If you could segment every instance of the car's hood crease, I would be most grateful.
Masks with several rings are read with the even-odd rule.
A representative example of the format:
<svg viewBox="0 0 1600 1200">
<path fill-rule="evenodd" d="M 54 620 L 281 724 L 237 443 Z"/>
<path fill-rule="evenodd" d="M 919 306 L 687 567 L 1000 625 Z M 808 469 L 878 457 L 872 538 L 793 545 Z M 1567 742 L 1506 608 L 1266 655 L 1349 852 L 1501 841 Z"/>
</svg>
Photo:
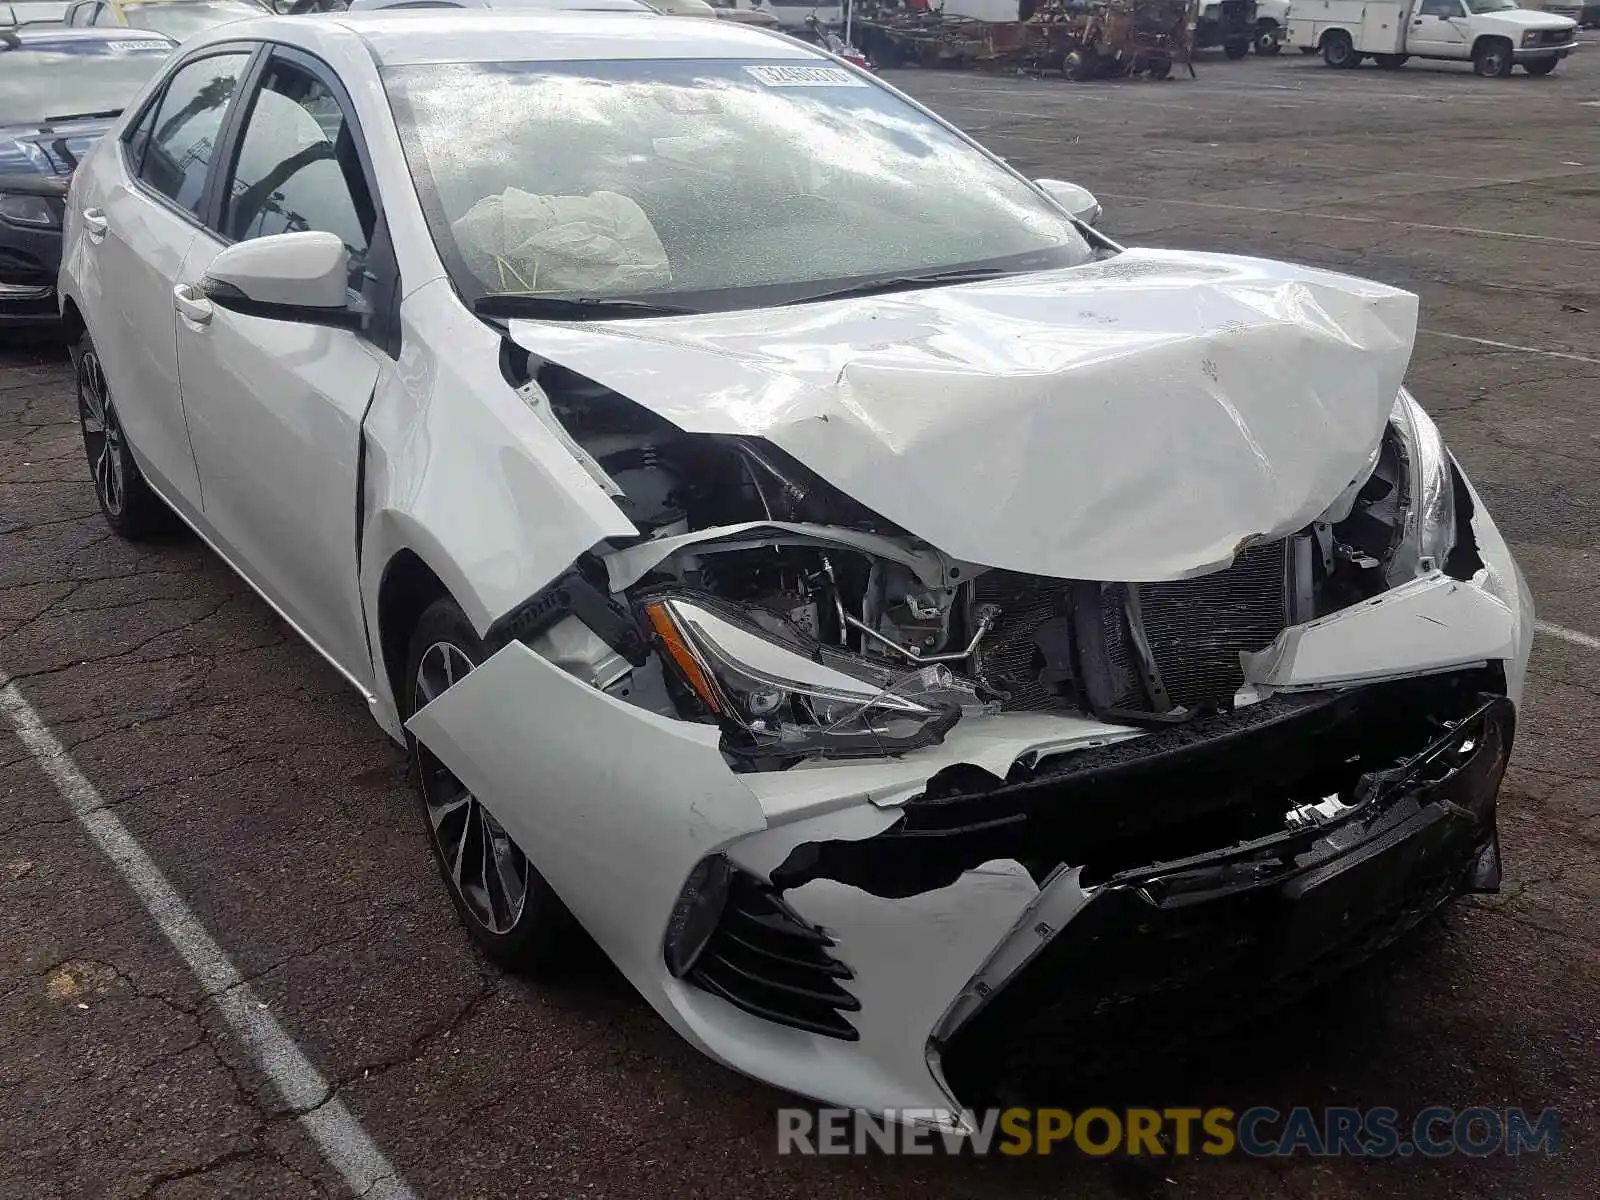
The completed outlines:
<svg viewBox="0 0 1600 1200">
<path fill-rule="evenodd" d="M 1411 293 L 1341 275 L 1252 259 L 1181 252 L 1130 251 L 1111 260 L 1075 268 L 935 289 L 782 308 L 606 323 L 511 322 L 511 337 L 533 353 L 594 379 L 688 431 L 763 436 L 858 501 L 956 559 L 1057 577 L 1139 581 L 1180 578 L 1225 566 L 1243 545 L 1303 528 L 1333 501 L 1367 462 L 1402 382 L 1415 336 L 1417 301 Z"/>
</svg>

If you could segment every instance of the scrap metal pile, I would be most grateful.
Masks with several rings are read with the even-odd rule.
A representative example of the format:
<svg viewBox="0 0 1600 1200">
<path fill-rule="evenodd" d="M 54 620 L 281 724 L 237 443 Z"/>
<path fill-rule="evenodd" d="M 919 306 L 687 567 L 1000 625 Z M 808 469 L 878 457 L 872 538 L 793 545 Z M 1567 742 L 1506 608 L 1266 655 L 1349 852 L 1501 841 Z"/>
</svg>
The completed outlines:
<svg viewBox="0 0 1600 1200">
<path fill-rule="evenodd" d="M 1017 22 L 997 22 L 871 1 L 860 6 L 853 28 L 853 39 L 879 67 L 982 66 L 1032 72 L 1058 71 L 1074 81 L 1108 76 L 1149 74 L 1153 78 L 1167 78 L 1175 64 L 1189 62 L 1194 24 L 1193 0 L 1020 0 Z"/>
</svg>

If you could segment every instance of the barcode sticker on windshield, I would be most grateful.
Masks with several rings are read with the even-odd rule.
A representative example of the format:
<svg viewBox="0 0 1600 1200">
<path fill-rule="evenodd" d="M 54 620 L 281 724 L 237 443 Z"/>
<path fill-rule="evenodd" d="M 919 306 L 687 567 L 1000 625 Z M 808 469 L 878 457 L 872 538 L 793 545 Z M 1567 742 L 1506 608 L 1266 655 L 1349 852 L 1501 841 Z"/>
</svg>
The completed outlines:
<svg viewBox="0 0 1600 1200">
<path fill-rule="evenodd" d="M 833 66 L 799 66 L 754 65 L 743 67 L 746 72 L 760 82 L 772 87 L 809 86 L 842 86 L 863 87 L 867 86 L 864 81 L 845 68 Z"/>
<path fill-rule="evenodd" d="M 173 48 L 173 43 L 166 41 L 154 39 L 129 39 L 109 41 L 106 46 L 114 52 L 169 51 Z"/>
</svg>

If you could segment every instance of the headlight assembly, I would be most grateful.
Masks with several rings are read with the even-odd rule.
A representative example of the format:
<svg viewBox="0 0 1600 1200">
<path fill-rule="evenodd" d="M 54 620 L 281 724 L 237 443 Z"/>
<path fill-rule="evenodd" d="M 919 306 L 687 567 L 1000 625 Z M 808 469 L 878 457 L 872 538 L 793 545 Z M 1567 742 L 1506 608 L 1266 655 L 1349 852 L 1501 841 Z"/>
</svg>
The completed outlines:
<svg viewBox="0 0 1600 1200">
<path fill-rule="evenodd" d="M 1437 426 L 1404 388 L 1398 393 L 1390 419 L 1404 458 L 1406 488 L 1404 521 L 1400 539 L 1389 561 L 1387 575 L 1392 586 L 1426 572 L 1443 568 L 1456 540 L 1455 490 L 1452 464 Z"/>
<path fill-rule="evenodd" d="M 708 713 L 715 715 L 725 730 L 724 746 L 731 754 L 798 758 L 881 757 L 938 743 L 966 711 L 985 711 L 973 688 L 942 665 L 931 664 L 902 674 L 884 670 L 879 677 L 870 663 L 852 663 L 853 672 L 820 660 L 824 655 L 797 643 L 792 649 L 722 605 L 696 597 L 671 596 L 646 602 L 644 611 L 666 657 L 675 665 L 682 681 Z"/>
<path fill-rule="evenodd" d="M 51 200 L 43 196 L 24 194 L 0 193 L 0 220 L 16 225 L 37 228 L 57 229 L 61 227 L 61 211 Z"/>
<path fill-rule="evenodd" d="M 1330 508 L 1324 519 L 1331 524 L 1342 557 L 1365 569 L 1381 572 L 1384 586 L 1394 586 L 1428 572 L 1444 568 L 1454 546 L 1457 525 L 1454 468 L 1436 425 L 1403 388 L 1397 395 L 1387 428 L 1365 471 Z"/>
</svg>

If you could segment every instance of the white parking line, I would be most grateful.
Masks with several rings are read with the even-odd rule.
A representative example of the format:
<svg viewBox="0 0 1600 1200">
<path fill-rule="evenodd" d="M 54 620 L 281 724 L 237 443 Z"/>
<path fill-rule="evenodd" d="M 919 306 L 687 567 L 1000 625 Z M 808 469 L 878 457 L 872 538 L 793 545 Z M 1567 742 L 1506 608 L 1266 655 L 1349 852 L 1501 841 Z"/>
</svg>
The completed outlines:
<svg viewBox="0 0 1600 1200">
<path fill-rule="evenodd" d="M 1596 637 L 1543 620 L 1535 620 L 1535 631 L 1592 650 L 1600 651 L 1600 637 Z"/>
<path fill-rule="evenodd" d="M 1478 344 L 1505 350 L 1591 364 L 1600 365 L 1600 358 L 1590 357 L 1562 351 L 1556 351 L 1451 333 L 1431 329 L 1419 328 L 1418 332 L 1436 337 Z"/>
<path fill-rule="evenodd" d="M 1387 218 L 1334 214 L 1318 211 L 1256 206 L 1106 192 L 1100 195 L 1108 198 L 1156 204 L 1180 205 L 1208 209 L 1239 211 L 1269 215 L 1302 217 L 1310 220 L 1361 223 L 1448 233 L 1526 241 L 1555 245 L 1600 250 L 1600 242 L 1490 229 L 1403 221 Z"/>
<path fill-rule="evenodd" d="M 204 989 L 325 1157 L 358 1196 L 398 1200 L 416 1200 L 415 1194 L 333 1091 L 328 1082 L 282 1028 L 118 816 L 110 809 L 8 676 L 0 672 L 0 710 L 93 842 L 110 860 Z"/>
</svg>

